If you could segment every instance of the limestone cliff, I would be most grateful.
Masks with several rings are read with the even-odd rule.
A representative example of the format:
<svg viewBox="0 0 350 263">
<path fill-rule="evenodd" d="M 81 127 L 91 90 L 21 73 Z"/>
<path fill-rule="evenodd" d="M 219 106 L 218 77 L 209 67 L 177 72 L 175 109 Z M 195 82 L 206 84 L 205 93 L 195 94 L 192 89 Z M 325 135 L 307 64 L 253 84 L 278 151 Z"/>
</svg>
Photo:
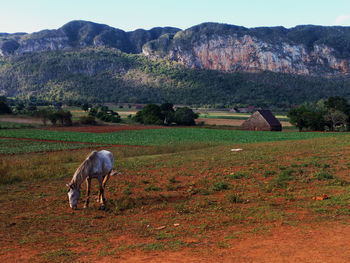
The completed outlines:
<svg viewBox="0 0 350 263">
<path fill-rule="evenodd" d="M 174 34 L 181 29 L 169 27 L 157 27 L 150 30 L 146 30 L 140 29 L 128 32 L 105 25 L 86 21 L 73 21 L 68 23 L 56 30 L 45 30 L 31 34 L 21 33 L 12 34 L 0 33 L 0 56 L 17 55 L 21 55 L 29 53 L 46 51 L 67 50 L 71 50 L 80 48 L 102 46 L 104 47 L 115 48 L 127 53 L 141 53 L 143 45 L 147 42 L 159 38 L 162 34 L 169 33 Z"/>
<path fill-rule="evenodd" d="M 65 51 L 82 49 L 88 47 L 101 47 L 118 49 L 123 52 L 135 54 L 142 53 L 150 58 L 160 58 L 175 61 L 190 68 L 209 69 L 225 72 L 255 72 L 268 71 L 313 76 L 321 76 L 328 77 L 350 75 L 350 27 L 299 26 L 289 29 L 282 27 L 247 28 L 238 26 L 214 23 L 204 23 L 185 30 L 169 27 L 159 27 L 148 30 L 140 29 L 128 32 L 106 25 L 83 21 L 72 21 L 56 30 L 45 30 L 30 34 L 20 33 L 14 34 L 0 33 L 0 56 L 22 55 L 35 52 L 52 51 Z"/>
<path fill-rule="evenodd" d="M 259 28 L 249 29 L 242 27 L 211 23 L 205 23 L 177 33 L 173 38 L 163 36 L 144 45 L 143 52 L 147 57 L 160 57 L 175 61 L 192 68 L 209 69 L 230 72 L 242 71 L 251 72 L 268 71 L 297 74 L 330 76 L 350 74 L 350 27 L 333 27 L 301 26 L 291 29 L 286 29 L 281 27 L 273 28 Z"/>
</svg>

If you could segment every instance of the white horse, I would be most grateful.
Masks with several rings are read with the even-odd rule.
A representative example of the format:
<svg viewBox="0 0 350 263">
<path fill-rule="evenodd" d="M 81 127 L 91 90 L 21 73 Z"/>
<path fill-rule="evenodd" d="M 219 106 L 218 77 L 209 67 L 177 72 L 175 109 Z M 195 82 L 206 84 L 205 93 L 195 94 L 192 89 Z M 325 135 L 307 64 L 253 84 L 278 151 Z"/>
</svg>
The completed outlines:
<svg viewBox="0 0 350 263">
<path fill-rule="evenodd" d="M 104 189 L 109 178 L 109 177 L 118 173 L 117 171 L 113 170 L 114 160 L 113 154 L 111 152 L 104 150 L 98 152 L 94 151 L 89 154 L 85 160 L 78 168 L 74 174 L 72 179 L 70 183 L 66 185 L 68 188 L 68 195 L 70 207 L 73 209 L 77 208 L 78 201 L 80 197 L 80 187 L 84 180 L 86 180 L 87 186 L 87 197 L 86 202 L 84 207 L 87 208 L 89 204 L 91 181 L 92 178 L 97 178 L 99 182 L 99 193 L 98 200 L 100 203 L 100 209 L 104 209 L 105 207 Z"/>
</svg>

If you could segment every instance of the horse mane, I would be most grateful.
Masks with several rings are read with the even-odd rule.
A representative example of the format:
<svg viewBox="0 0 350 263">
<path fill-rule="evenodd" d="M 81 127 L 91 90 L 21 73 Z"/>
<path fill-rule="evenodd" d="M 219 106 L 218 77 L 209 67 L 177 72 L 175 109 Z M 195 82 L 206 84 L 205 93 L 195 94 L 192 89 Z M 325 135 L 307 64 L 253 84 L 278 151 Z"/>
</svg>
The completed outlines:
<svg viewBox="0 0 350 263">
<path fill-rule="evenodd" d="M 91 172 L 96 160 L 97 152 L 98 151 L 92 151 L 80 165 L 77 170 L 76 170 L 70 183 L 69 184 L 70 187 L 76 189 L 74 188 L 79 188 L 82 183 L 86 178 L 89 174 Z"/>
</svg>

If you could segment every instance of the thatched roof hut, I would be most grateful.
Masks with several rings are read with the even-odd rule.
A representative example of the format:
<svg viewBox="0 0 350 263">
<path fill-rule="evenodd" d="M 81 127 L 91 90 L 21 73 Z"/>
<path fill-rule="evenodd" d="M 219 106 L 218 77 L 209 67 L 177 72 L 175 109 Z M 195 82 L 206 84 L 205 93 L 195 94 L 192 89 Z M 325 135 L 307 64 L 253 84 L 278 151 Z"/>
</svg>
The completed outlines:
<svg viewBox="0 0 350 263">
<path fill-rule="evenodd" d="M 247 130 L 268 131 L 280 131 L 282 130 L 282 126 L 279 120 L 275 118 L 275 116 L 268 110 L 258 110 L 251 115 L 250 118 L 243 122 L 242 127 L 243 129 Z"/>
</svg>

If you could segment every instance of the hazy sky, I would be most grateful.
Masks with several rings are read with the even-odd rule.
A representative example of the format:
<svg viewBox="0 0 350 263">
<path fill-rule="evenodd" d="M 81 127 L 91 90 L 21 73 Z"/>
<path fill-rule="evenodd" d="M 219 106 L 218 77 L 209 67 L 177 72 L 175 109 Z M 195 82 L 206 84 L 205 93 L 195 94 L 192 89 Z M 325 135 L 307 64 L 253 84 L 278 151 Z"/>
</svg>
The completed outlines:
<svg viewBox="0 0 350 263">
<path fill-rule="evenodd" d="M 136 0 L 5 0 L 0 0 L 0 32 L 33 32 L 45 29 L 55 29 L 72 20 L 86 20 L 106 24 L 128 31 L 140 28 L 149 29 L 156 26 L 172 26 L 184 29 L 203 22 L 220 22 L 248 27 L 269 26 L 279 26 L 292 27 L 302 24 L 331 25 L 339 25 L 350 26 L 350 0 L 236 0 Z"/>
</svg>

